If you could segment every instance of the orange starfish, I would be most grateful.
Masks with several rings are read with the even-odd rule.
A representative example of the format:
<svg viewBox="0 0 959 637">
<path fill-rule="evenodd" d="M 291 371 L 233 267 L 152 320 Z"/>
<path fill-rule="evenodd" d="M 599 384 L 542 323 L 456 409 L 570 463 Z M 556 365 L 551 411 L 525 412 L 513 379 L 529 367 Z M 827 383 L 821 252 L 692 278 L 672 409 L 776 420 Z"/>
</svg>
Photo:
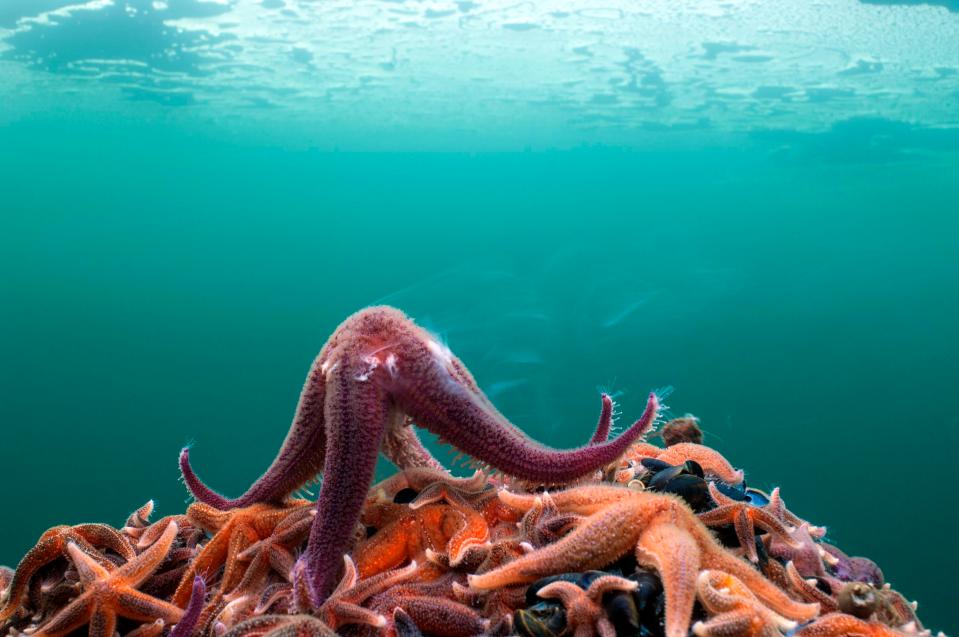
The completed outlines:
<svg viewBox="0 0 959 637">
<path fill-rule="evenodd" d="M 711 616 L 708 621 L 695 623 L 692 631 L 699 637 L 781 637 L 782 632 L 795 628 L 796 622 L 788 620 L 773 612 L 760 602 L 746 586 L 736 577 L 719 571 L 705 570 L 697 577 L 697 595 Z"/>
<path fill-rule="evenodd" d="M 293 513 L 308 508 L 311 504 L 305 500 L 287 501 L 284 505 L 256 504 L 223 512 L 203 503 L 194 503 L 187 509 L 187 519 L 200 528 L 214 535 L 191 563 L 173 596 L 172 601 L 177 606 L 185 606 L 190 596 L 195 575 L 199 575 L 207 581 L 212 581 L 220 566 L 225 567 L 217 594 L 221 596 L 233 590 L 242 580 L 247 562 L 240 559 L 240 555 L 259 541 L 269 537 L 281 522 Z"/>
<path fill-rule="evenodd" d="M 634 548 L 639 564 L 657 569 L 662 579 L 666 598 L 665 621 L 667 637 L 686 637 L 694 602 L 696 578 L 702 569 L 717 569 L 736 576 L 763 602 L 777 612 L 792 619 L 807 620 L 818 615 L 818 605 L 797 603 L 745 562 L 726 551 L 682 500 L 671 495 L 636 491 L 616 486 L 584 486 L 552 494 L 560 510 L 588 516 L 577 528 L 556 543 L 546 546 L 482 575 L 469 576 L 469 583 L 473 589 L 488 590 L 511 584 L 529 582 L 546 575 L 604 567 Z M 502 490 L 499 497 L 512 506 L 527 510 L 535 505 L 536 496 L 515 494 Z"/>
<path fill-rule="evenodd" d="M 865 621 L 843 613 L 830 613 L 803 627 L 795 633 L 795 637 L 903 637 L 901 633 L 879 622 Z"/>
<path fill-rule="evenodd" d="M 434 581 L 422 583 L 411 583 L 392 587 L 370 600 L 369 607 L 388 618 L 387 624 L 380 629 L 380 633 L 388 636 L 400 634 L 405 628 L 415 626 L 417 631 L 440 637 L 471 637 L 482 634 L 487 634 L 490 622 L 472 608 L 453 599 L 456 575 L 450 573 Z M 402 610 L 402 616 L 409 621 L 409 626 L 404 626 L 403 622 L 397 623 L 397 609 Z"/>
<path fill-rule="evenodd" d="M 356 563 L 361 578 L 365 578 L 397 567 L 409 561 L 426 558 L 434 562 L 442 555 L 447 555 L 450 566 L 457 566 L 466 559 L 470 551 L 487 543 L 489 538 L 489 529 L 483 517 L 469 507 L 455 507 L 443 504 L 431 504 L 420 508 L 408 509 L 406 514 L 386 526 L 357 548 L 355 553 Z"/>
<path fill-rule="evenodd" d="M 678 443 L 664 449 L 645 442 L 639 442 L 631 446 L 623 458 L 629 461 L 639 461 L 645 458 L 654 458 L 672 465 L 680 465 L 690 460 L 695 461 L 703 468 L 704 472 L 730 484 L 738 484 L 742 482 L 744 476 L 742 470 L 735 470 L 729 462 L 717 451 L 707 446 L 693 443 Z"/>
<path fill-rule="evenodd" d="M 178 530 L 176 523 L 171 523 L 157 542 L 134 559 L 120 567 L 106 566 L 86 552 L 77 544 L 71 541 L 67 545 L 67 551 L 78 572 L 83 593 L 38 629 L 34 637 L 62 637 L 85 625 L 89 626 L 89 637 L 113 637 L 118 617 L 153 623 L 160 619 L 167 624 L 179 622 L 184 611 L 176 606 L 138 591 L 137 587 L 147 579 L 157 569 L 168 553 Z"/>
<path fill-rule="evenodd" d="M 537 591 L 538 596 L 547 599 L 555 598 L 560 600 L 566 609 L 567 624 L 573 631 L 573 637 L 593 637 L 597 634 L 601 637 L 616 637 L 616 630 L 606 614 L 601 602 L 604 594 L 613 591 L 631 591 L 637 588 L 637 582 L 613 575 L 597 577 L 586 590 L 571 582 L 565 581 L 551 582 Z"/>
<path fill-rule="evenodd" d="M 111 563 L 94 549 L 96 548 L 107 549 L 119 555 L 126 561 L 132 560 L 136 555 L 134 550 L 123 536 L 110 526 L 103 524 L 82 524 L 73 526 L 56 526 L 43 533 L 36 546 L 29 551 L 20 562 L 11 580 L 6 593 L 6 605 L 0 612 L 0 623 L 11 617 L 21 606 L 27 594 L 30 581 L 40 568 L 65 555 L 68 545 L 72 542 L 104 566 Z"/>
<path fill-rule="evenodd" d="M 765 508 L 752 505 L 746 502 L 735 500 L 721 493 L 713 482 L 708 482 L 708 488 L 711 498 L 720 505 L 714 509 L 698 514 L 700 521 L 710 527 L 733 524 L 739 541 L 749 560 L 757 564 L 759 560 L 756 547 L 755 528 L 757 526 L 775 536 L 781 541 L 791 545 L 797 549 L 801 548 L 800 544 L 791 538 L 790 530 L 771 512 Z"/>
<path fill-rule="evenodd" d="M 361 581 L 356 566 L 349 556 L 344 555 L 344 575 L 337 587 L 320 608 L 317 613 L 331 629 L 336 630 L 343 625 L 358 624 L 381 628 L 387 625 L 387 619 L 381 614 L 361 606 L 366 600 L 387 590 L 391 587 L 407 580 L 416 573 L 418 564 L 414 561 L 404 568 L 377 574 Z"/>
</svg>

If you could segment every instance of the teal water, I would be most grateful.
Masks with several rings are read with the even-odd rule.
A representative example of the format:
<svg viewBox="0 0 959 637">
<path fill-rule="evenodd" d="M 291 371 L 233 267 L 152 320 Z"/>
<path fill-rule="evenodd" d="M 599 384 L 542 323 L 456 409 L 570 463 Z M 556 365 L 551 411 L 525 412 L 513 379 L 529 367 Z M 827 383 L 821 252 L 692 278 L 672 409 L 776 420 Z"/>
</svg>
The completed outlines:
<svg viewBox="0 0 959 637">
<path fill-rule="evenodd" d="M 41 7 L 16 2 L 0 7 L 0 76 L 0 272 L 0 420 L 3 432 L 1 563 L 14 564 L 47 527 L 101 519 L 116 525 L 147 499 L 156 498 L 160 515 L 182 510 L 186 494 L 175 467 L 179 447 L 193 441 L 195 466 L 210 484 L 232 495 L 241 492 L 271 460 L 285 433 L 310 360 L 342 318 L 369 303 L 393 303 L 441 336 L 467 365 L 503 412 L 532 436 L 557 447 L 581 444 L 596 421 L 600 389 L 618 392 L 622 423 L 640 414 L 648 390 L 672 385 L 671 412 L 699 415 L 707 438 L 761 489 L 779 485 L 790 509 L 829 530 L 829 539 L 849 553 L 875 558 L 895 588 L 919 602 L 920 617 L 932 629 L 959 632 L 954 606 L 956 504 L 953 465 L 959 434 L 955 387 L 959 374 L 959 82 L 959 40 L 922 40 L 924 32 L 959 33 L 953 6 L 835 3 L 838 17 L 869 10 L 878 20 L 868 29 L 820 15 L 800 42 L 812 59 L 788 55 L 792 39 L 755 26 L 675 57 L 677 72 L 661 60 L 659 80 L 643 71 L 636 104 L 554 93 L 542 103 L 494 57 L 486 93 L 457 93 L 458 74 L 421 60 L 415 33 L 393 43 L 431 91 L 382 79 L 392 70 L 365 66 L 366 39 L 341 36 L 357 57 L 321 57 L 291 34 L 275 46 L 267 36 L 196 30 L 206 19 L 249 26 L 278 3 L 139 3 L 97 5 L 31 22 L 24 17 L 66 6 L 54 0 Z M 206 60 L 203 47 L 228 52 L 237 45 L 298 58 L 313 71 L 278 68 L 253 83 L 243 63 Z M 498 40 L 546 30 L 531 6 L 477 46 L 476 55 L 495 50 Z M 787 100 L 761 68 L 778 60 L 800 60 L 782 71 L 807 93 Z M 774 61 L 745 60 L 756 69 L 730 76 L 723 61 L 738 50 Z M 705 77 L 715 85 L 688 114 L 678 106 Z M 606 55 L 594 25 L 567 41 Z M 308 87 L 338 84 L 343 90 L 307 107 Z M 878 42 L 886 19 L 902 38 L 880 51 Z M 368 29 L 338 3 L 341 28 Z M 715 89 L 753 82 L 749 99 Z M 279 2 L 301 18 L 318 5 Z M 864 37 L 835 60 L 846 33 Z M 549 60 L 533 34 L 529 57 Z M 154 14 L 177 10 L 175 29 Z M 445 8 L 415 6 L 412 19 Z M 683 33 L 680 38 L 708 43 L 709 34 Z M 348 78 L 365 73 L 374 79 L 354 85 Z M 523 100 L 507 100 L 510 81 Z M 649 63 L 657 50 L 626 63 Z"/>
</svg>

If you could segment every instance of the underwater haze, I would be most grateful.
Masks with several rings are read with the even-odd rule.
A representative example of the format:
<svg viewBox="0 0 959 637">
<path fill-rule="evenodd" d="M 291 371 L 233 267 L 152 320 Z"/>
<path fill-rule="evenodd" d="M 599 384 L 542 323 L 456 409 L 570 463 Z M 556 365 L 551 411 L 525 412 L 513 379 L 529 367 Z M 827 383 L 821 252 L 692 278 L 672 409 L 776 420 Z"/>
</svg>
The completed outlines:
<svg viewBox="0 0 959 637">
<path fill-rule="evenodd" d="M 493 402 L 530 436 L 561 448 L 583 444 L 596 424 L 600 390 L 616 393 L 620 426 L 639 417 L 649 391 L 671 385 L 670 412 L 698 415 L 707 438 L 758 488 L 780 487 L 790 510 L 829 529 L 829 539 L 851 554 L 872 557 L 895 588 L 918 603 L 926 627 L 959 635 L 955 598 L 957 508 L 955 458 L 959 438 L 959 2 L 836 0 L 454 0 L 0 0 L 0 425 L 3 429 L 0 564 L 14 565 L 49 526 L 102 520 L 115 525 L 151 497 L 160 516 L 182 510 L 187 491 L 178 480 L 177 453 L 188 442 L 208 484 L 236 496 L 268 465 L 283 439 L 311 360 L 341 320 L 370 303 L 394 304 L 441 337 L 472 371 Z"/>
</svg>

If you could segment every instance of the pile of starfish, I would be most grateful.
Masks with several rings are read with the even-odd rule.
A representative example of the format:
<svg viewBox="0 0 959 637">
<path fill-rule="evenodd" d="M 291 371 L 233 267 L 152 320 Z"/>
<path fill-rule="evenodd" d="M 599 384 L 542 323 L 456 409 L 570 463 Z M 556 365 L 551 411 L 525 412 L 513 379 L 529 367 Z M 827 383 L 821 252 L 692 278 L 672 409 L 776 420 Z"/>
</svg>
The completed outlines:
<svg viewBox="0 0 959 637">
<path fill-rule="evenodd" d="M 664 446 L 647 443 L 660 416 L 659 397 L 652 393 L 641 417 L 612 440 L 614 402 L 604 394 L 599 421 L 586 445 L 572 450 L 554 450 L 527 437 L 492 405 L 463 364 L 443 344 L 396 309 L 376 306 L 351 315 L 332 335 L 310 369 L 289 433 L 271 466 L 241 497 L 229 499 L 206 487 L 193 470 L 187 448 L 180 453 L 180 470 L 194 501 L 185 512 L 153 520 L 153 501 L 136 510 L 119 530 L 103 523 L 60 526 L 47 530 L 14 570 L 0 567 L 0 635 L 54 637 L 86 633 L 94 637 L 137 636 L 358 635 L 468 637 L 475 635 L 697 637 L 840 637 L 917 637 L 929 634 L 916 615 L 915 606 L 885 583 L 880 569 L 869 559 L 849 556 L 825 541 L 825 530 L 787 510 L 778 488 L 768 494 L 745 486 L 743 475 L 715 450 L 704 445 L 694 417 L 669 420 L 658 433 Z M 419 440 L 417 427 L 428 430 L 466 455 L 476 470 L 470 477 L 454 477 Z M 380 452 L 398 468 L 398 473 L 370 487 Z M 320 492 L 315 502 L 297 496 L 320 478 Z"/>
</svg>

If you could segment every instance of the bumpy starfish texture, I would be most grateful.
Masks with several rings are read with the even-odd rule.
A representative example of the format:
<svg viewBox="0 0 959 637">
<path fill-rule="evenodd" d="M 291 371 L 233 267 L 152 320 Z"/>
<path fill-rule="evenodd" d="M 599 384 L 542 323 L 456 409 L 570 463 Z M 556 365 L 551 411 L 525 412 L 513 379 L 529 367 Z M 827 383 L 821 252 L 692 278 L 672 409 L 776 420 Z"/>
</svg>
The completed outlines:
<svg viewBox="0 0 959 637">
<path fill-rule="evenodd" d="M 118 617 L 153 623 L 160 619 L 167 624 L 179 622 L 184 613 L 179 607 L 144 594 L 136 589 L 157 569 L 168 554 L 178 530 L 176 523 L 171 523 L 159 540 L 134 559 L 119 567 L 106 567 L 72 541 L 67 544 L 67 551 L 79 574 L 82 593 L 35 632 L 34 637 L 62 637 L 87 624 L 90 637 L 113 637 Z"/>
<path fill-rule="evenodd" d="M 795 628 L 796 622 L 788 620 L 773 612 L 760 602 L 746 586 L 734 576 L 718 571 L 705 570 L 697 577 L 697 596 L 711 616 L 707 621 L 695 623 L 692 631 L 699 637 L 780 637 L 783 632 Z"/>
<path fill-rule="evenodd" d="M 399 626 L 395 624 L 396 609 L 401 609 L 420 631 L 438 637 L 470 637 L 487 633 L 490 622 L 470 607 L 437 594 L 429 595 L 411 588 L 407 591 L 401 590 L 387 592 L 372 602 L 371 607 L 381 612 L 388 622 L 380 631 L 384 633 L 399 632 Z M 388 624 L 392 619 L 393 625 Z"/>
<path fill-rule="evenodd" d="M 631 591 L 637 588 L 636 582 L 616 576 L 610 575 L 596 578 L 585 591 L 570 581 L 556 581 L 544 586 L 537 592 L 538 596 L 547 599 L 559 599 L 565 608 L 568 626 L 572 629 L 574 637 L 615 637 L 616 633 L 614 626 L 607 616 L 601 604 L 603 595 L 613 591 Z"/>
<path fill-rule="evenodd" d="M 736 501 L 722 494 L 711 482 L 708 486 L 710 496 L 720 505 L 716 508 L 699 514 L 699 520 L 709 527 L 729 525 L 733 525 L 740 543 L 750 561 L 755 563 L 759 561 L 756 545 L 755 530 L 757 526 L 771 534 L 778 540 L 787 544 L 797 551 L 804 546 L 791 537 L 791 531 L 771 512 L 765 508 L 754 506 L 745 502 Z"/>
<path fill-rule="evenodd" d="M 696 593 L 696 578 L 701 569 L 719 570 L 735 576 L 764 603 L 778 613 L 792 619 L 807 620 L 817 616 L 818 605 L 797 603 L 751 567 L 748 563 L 729 554 L 700 522 L 683 501 L 670 495 L 635 491 L 620 487 L 584 486 L 553 494 L 554 501 L 561 510 L 588 516 L 577 528 L 556 543 L 546 546 L 484 574 L 469 576 L 469 583 L 474 589 L 487 590 L 511 584 L 529 582 L 546 575 L 600 568 L 613 562 L 633 549 L 640 564 L 656 569 L 662 579 L 666 598 L 666 637 L 686 637 Z M 516 494 L 501 490 L 500 495 L 509 505 L 528 510 L 536 504 L 536 496 Z"/>
<path fill-rule="evenodd" d="M 129 562 L 135 557 L 135 551 L 121 534 L 111 527 L 104 524 L 82 524 L 73 526 L 58 526 L 50 529 L 41 536 L 36 546 L 25 555 L 16 569 L 7 588 L 5 607 L 0 612 L 0 623 L 14 615 L 26 597 L 30 581 L 42 567 L 65 555 L 70 542 L 75 544 L 102 564 L 110 564 L 107 560 L 99 555 L 94 548 L 101 548 L 113 551 Z"/>
<path fill-rule="evenodd" d="M 417 562 L 412 562 L 406 567 L 378 574 L 361 581 L 355 565 L 348 556 L 344 556 L 344 575 L 337 587 L 317 612 L 328 626 L 335 630 L 344 625 L 351 624 L 358 624 L 381 628 L 388 624 L 385 616 L 375 611 L 362 607 L 367 600 L 412 577 L 417 572 Z"/>
<path fill-rule="evenodd" d="M 203 578 L 196 576 L 194 580 L 190 599 L 182 617 L 177 623 L 170 633 L 169 637 L 190 637 L 193 633 L 198 623 L 205 602 L 206 586 Z"/>
<path fill-rule="evenodd" d="M 338 637 L 336 633 L 324 624 L 321 620 L 307 614 L 278 615 L 265 615 L 248 619 L 238 624 L 222 636 L 224 637 Z"/>
<path fill-rule="evenodd" d="M 902 637 L 902 633 L 878 622 L 866 621 L 841 613 L 829 613 L 796 631 L 795 637 Z"/>
<path fill-rule="evenodd" d="M 323 603 L 337 580 L 340 559 L 348 547 L 373 477 L 377 454 L 381 450 L 402 469 L 412 466 L 439 468 L 440 464 L 422 447 L 409 425 L 410 419 L 483 464 L 520 479 L 542 483 L 565 483 L 586 476 L 620 457 L 630 445 L 650 429 L 656 416 L 657 398 L 651 394 L 644 415 L 614 441 L 591 444 L 577 450 L 557 451 L 535 443 L 507 420 L 483 394 L 466 368 L 450 351 L 396 309 L 385 307 L 364 309 L 346 320 L 333 334 L 317 358 L 309 374 L 290 431 L 271 467 L 241 497 L 229 500 L 207 488 L 192 471 L 187 450 L 182 451 L 180 464 L 185 482 L 198 501 L 223 509 L 283 499 L 323 471 L 324 478 L 307 550 L 309 589 L 315 607 Z"/>
<path fill-rule="evenodd" d="M 188 509 L 187 518 L 198 527 L 214 535 L 191 563 L 173 596 L 173 603 L 184 607 L 191 594 L 194 576 L 198 575 L 211 582 L 220 567 L 225 567 L 221 578 L 218 592 L 220 596 L 230 592 L 241 582 L 249 564 L 241 555 L 252 560 L 253 547 L 259 542 L 271 536 L 279 525 L 290 516 L 299 515 L 303 516 L 310 515 L 310 506 L 308 502 L 301 500 L 286 503 L 282 506 L 267 504 L 258 504 L 227 511 L 221 511 L 201 503 L 194 503 Z"/>
</svg>

